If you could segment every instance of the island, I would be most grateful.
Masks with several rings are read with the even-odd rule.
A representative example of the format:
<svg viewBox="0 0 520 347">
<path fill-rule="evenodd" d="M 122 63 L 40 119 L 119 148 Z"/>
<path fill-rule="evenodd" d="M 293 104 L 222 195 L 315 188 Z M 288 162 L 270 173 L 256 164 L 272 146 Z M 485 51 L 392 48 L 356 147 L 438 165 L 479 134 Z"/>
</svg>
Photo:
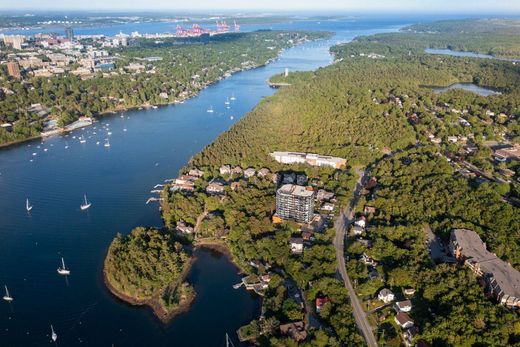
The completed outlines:
<svg viewBox="0 0 520 347">
<path fill-rule="evenodd" d="M 190 160 L 162 191 L 161 211 L 167 232 L 180 242 L 197 244 L 212 243 L 227 248 L 230 258 L 245 275 L 239 284 L 263 297 L 262 315 L 237 331 L 240 340 L 260 345 L 293 346 L 304 343 L 312 346 L 371 345 L 399 346 L 404 345 L 513 345 L 519 341 L 518 291 L 515 286 L 520 267 L 520 180 L 520 66 L 513 61 L 429 54 L 427 48 L 446 48 L 463 26 L 465 43 L 479 52 L 494 45 L 491 38 L 506 45 L 499 50 L 515 52 L 511 32 L 518 33 L 518 22 L 478 20 L 431 24 L 444 30 L 419 30 L 415 25 L 399 32 L 356 38 L 353 42 L 332 47 L 335 63 L 317 71 L 276 76 L 273 81 L 286 84 Z M 435 89 L 457 84 L 470 84 L 500 92 L 484 96 L 463 88 Z M 472 262 L 471 252 L 488 255 L 497 268 L 486 267 L 480 258 Z M 464 242 L 473 244 L 475 250 L 460 249 Z M 145 259 L 146 248 L 139 259 Z"/>
</svg>

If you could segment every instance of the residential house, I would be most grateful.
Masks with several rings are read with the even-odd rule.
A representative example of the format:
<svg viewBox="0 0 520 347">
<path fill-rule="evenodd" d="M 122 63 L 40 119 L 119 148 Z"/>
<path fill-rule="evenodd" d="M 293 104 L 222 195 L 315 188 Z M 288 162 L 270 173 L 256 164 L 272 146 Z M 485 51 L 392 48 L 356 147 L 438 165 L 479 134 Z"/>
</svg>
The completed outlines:
<svg viewBox="0 0 520 347">
<path fill-rule="evenodd" d="M 328 297 L 324 297 L 322 298 L 316 298 L 315 302 L 316 312 L 319 313 L 320 313 L 321 310 L 326 303 L 330 302 L 330 300 Z"/>
<path fill-rule="evenodd" d="M 411 296 L 415 294 L 415 289 L 413 288 L 408 288 L 404 289 L 404 294 L 408 296 Z"/>
<path fill-rule="evenodd" d="M 406 346 L 409 347 L 413 346 L 413 342 L 414 338 L 418 335 L 419 331 L 417 327 L 413 326 L 404 331 L 403 334 L 403 338 Z"/>
<path fill-rule="evenodd" d="M 222 167 L 221 165 L 219 172 L 220 170 L 220 175 L 229 175 L 233 172 L 231 172 L 231 167 L 228 165 L 223 165 Z"/>
<path fill-rule="evenodd" d="M 281 325 L 280 326 L 279 328 L 282 335 L 289 336 L 294 340 L 298 342 L 304 341 L 307 337 L 307 333 L 305 329 L 305 324 L 302 320 L 297 322 L 293 322 Z"/>
<path fill-rule="evenodd" d="M 364 229 L 366 228 L 366 218 L 365 216 L 361 216 L 358 220 L 356 220 L 354 224 L 357 226 L 358 226 Z"/>
<path fill-rule="evenodd" d="M 198 177 L 200 178 L 203 177 L 204 173 L 205 172 L 197 169 L 193 169 L 191 170 L 190 170 L 188 174 L 189 176 Z"/>
<path fill-rule="evenodd" d="M 386 288 L 385 288 L 381 290 L 378 295 L 378 299 L 384 302 L 384 303 L 388 303 L 392 302 L 395 298 L 395 296 L 393 292 Z"/>
<path fill-rule="evenodd" d="M 365 205 L 364 208 L 364 213 L 365 215 L 374 214 L 376 213 L 376 208 L 371 206 Z"/>
<path fill-rule="evenodd" d="M 209 194 L 217 195 L 222 194 L 224 194 L 225 190 L 225 187 L 220 183 L 212 182 L 208 184 L 208 185 L 206 188 L 206 192 Z"/>
<path fill-rule="evenodd" d="M 252 168 L 247 168 L 243 173 L 245 178 L 249 178 L 255 176 L 256 172 L 256 170 Z"/>
<path fill-rule="evenodd" d="M 399 301 L 394 304 L 394 308 L 396 311 L 397 312 L 410 312 L 412 308 L 412 304 L 410 300 L 406 300 L 402 301 Z"/>
<path fill-rule="evenodd" d="M 319 190 L 318 191 L 316 197 L 317 200 L 322 201 L 329 201 L 335 197 L 334 193 L 326 191 L 327 190 L 321 189 Z"/>
<path fill-rule="evenodd" d="M 232 174 L 237 175 L 241 175 L 243 172 L 242 168 L 239 166 L 235 166 L 231 171 Z"/>
<path fill-rule="evenodd" d="M 398 324 L 401 328 L 406 329 L 414 326 L 414 322 L 408 314 L 404 312 L 401 312 L 397 313 L 394 319 L 395 319 L 396 324 Z"/>
<path fill-rule="evenodd" d="M 355 236 L 359 236 L 363 234 L 365 230 L 364 228 L 358 225 L 353 225 L 352 230 L 352 231 Z"/>
<path fill-rule="evenodd" d="M 305 241 L 310 241 L 313 237 L 313 233 L 309 231 L 306 231 L 302 232 L 302 239 Z"/>
<path fill-rule="evenodd" d="M 230 187 L 232 191 L 236 191 L 241 187 L 241 183 L 239 182 L 232 182 L 230 186 Z"/>
<path fill-rule="evenodd" d="M 191 234 L 194 232 L 194 228 L 186 225 L 184 222 L 180 221 L 176 223 L 176 231 L 181 234 Z"/>
<path fill-rule="evenodd" d="M 257 175 L 258 177 L 263 178 L 267 177 L 268 174 L 270 174 L 270 170 L 266 168 L 262 168 L 258 171 Z"/>
<path fill-rule="evenodd" d="M 328 211 L 332 211 L 330 212 L 334 211 L 334 204 L 330 203 L 325 203 L 321 206 L 321 210 Z"/>
<path fill-rule="evenodd" d="M 289 240 L 290 244 L 291 252 L 294 254 L 299 254 L 303 253 L 303 239 L 301 238 L 292 238 Z"/>
</svg>

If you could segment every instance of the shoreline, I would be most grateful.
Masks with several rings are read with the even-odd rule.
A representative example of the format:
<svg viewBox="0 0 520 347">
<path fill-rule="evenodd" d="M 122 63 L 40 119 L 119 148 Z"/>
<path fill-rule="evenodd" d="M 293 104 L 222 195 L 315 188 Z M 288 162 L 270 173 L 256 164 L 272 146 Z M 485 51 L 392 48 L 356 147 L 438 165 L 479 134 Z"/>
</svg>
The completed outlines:
<svg viewBox="0 0 520 347">
<path fill-rule="evenodd" d="M 148 103 L 136 106 L 122 107 L 118 109 L 107 110 L 91 117 L 95 120 L 92 124 L 69 131 L 61 131 L 55 135 L 47 136 L 38 135 L 5 143 L 0 143 L 0 150 L 4 149 L 27 142 L 39 139 L 49 138 L 67 133 L 71 133 L 80 129 L 90 127 L 102 118 L 119 113 L 133 110 L 146 109 L 152 108 L 153 106 L 162 107 L 183 103 L 188 100 L 198 96 L 203 91 L 212 85 L 224 80 L 234 75 L 239 73 L 264 67 L 279 59 L 283 52 L 288 49 L 313 41 L 317 41 L 322 39 L 313 40 L 307 39 L 291 46 L 281 49 L 276 56 L 268 60 L 264 63 L 238 68 L 226 72 L 221 76 L 212 81 L 208 82 L 202 86 L 202 88 L 190 94 L 180 98 L 163 104 L 156 105 L 152 105 Z"/>
</svg>

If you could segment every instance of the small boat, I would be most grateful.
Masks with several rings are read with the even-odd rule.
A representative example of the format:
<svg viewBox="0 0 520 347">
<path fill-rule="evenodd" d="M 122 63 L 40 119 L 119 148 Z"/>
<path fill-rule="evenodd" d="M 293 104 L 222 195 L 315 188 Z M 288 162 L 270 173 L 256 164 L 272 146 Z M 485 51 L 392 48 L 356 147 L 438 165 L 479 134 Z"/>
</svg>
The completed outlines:
<svg viewBox="0 0 520 347">
<path fill-rule="evenodd" d="M 234 116 L 230 116 L 230 119 L 233 120 L 234 118 Z"/>
<path fill-rule="evenodd" d="M 54 330 L 52 324 L 51 326 L 51 338 L 53 342 L 57 342 L 56 341 L 58 337 Z"/>
<path fill-rule="evenodd" d="M 214 111 L 212 106 L 210 106 L 207 111 L 209 113 L 213 113 Z"/>
<path fill-rule="evenodd" d="M 86 143 L 86 140 L 83 136 L 83 134 L 80 138 L 80 141 L 78 142 L 82 143 Z"/>
<path fill-rule="evenodd" d="M 32 155 L 35 156 L 38 154 L 35 152 L 33 152 Z"/>
<path fill-rule="evenodd" d="M 70 270 L 67 269 L 65 265 L 63 257 L 61 259 L 62 263 L 62 267 L 59 267 L 57 270 L 58 274 L 65 276 L 70 275 Z"/>
<path fill-rule="evenodd" d="M 110 135 L 108 136 L 112 135 L 112 132 L 108 131 L 110 132 L 107 132 L 107 135 Z"/>
<path fill-rule="evenodd" d="M 26 208 L 27 212 L 30 212 L 33 208 L 32 204 L 31 206 L 28 199 L 26 199 Z"/>
<path fill-rule="evenodd" d="M 49 150 L 46 148 L 44 148 L 44 152 L 47 152 Z"/>
<path fill-rule="evenodd" d="M 231 101 L 235 101 L 236 100 L 236 96 L 235 98 L 234 93 L 232 93 L 232 95 L 230 99 Z"/>
<path fill-rule="evenodd" d="M 124 128 L 123 131 L 126 132 L 127 130 L 127 128 Z"/>
<path fill-rule="evenodd" d="M 99 145 L 101 143 L 98 141 L 97 140 L 96 145 Z"/>
<path fill-rule="evenodd" d="M 66 142 L 65 149 L 68 149 L 69 147 L 68 142 Z"/>
<path fill-rule="evenodd" d="M 84 195 L 84 203 L 80 205 L 81 210 L 86 210 L 91 207 L 91 203 L 87 201 L 86 195 Z"/>
<path fill-rule="evenodd" d="M 234 290 L 235 289 L 239 289 L 243 284 L 243 282 L 239 282 L 239 283 L 233 285 Z"/>
<path fill-rule="evenodd" d="M 3 300 L 7 302 L 10 302 L 14 300 L 12 296 L 10 294 L 6 285 L 4 285 L 5 289 L 5 295 L 3 296 Z"/>
<path fill-rule="evenodd" d="M 104 147 L 108 147 L 106 148 L 110 147 L 110 144 L 108 139 L 106 139 L 105 142 Z"/>
<path fill-rule="evenodd" d="M 159 107 L 155 105 L 151 107 L 154 109 L 157 109 Z"/>
<path fill-rule="evenodd" d="M 229 98 L 227 98 L 224 104 L 226 105 L 230 105 L 230 101 Z"/>
</svg>

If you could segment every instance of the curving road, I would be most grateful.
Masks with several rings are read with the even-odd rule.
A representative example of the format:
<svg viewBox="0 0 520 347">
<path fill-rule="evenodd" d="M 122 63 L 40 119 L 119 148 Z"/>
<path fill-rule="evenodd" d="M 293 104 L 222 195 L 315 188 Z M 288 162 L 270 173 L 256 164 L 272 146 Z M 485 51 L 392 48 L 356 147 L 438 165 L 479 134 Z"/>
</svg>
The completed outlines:
<svg viewBox="0 0 520 347">
<path fill-rule="evenodd" d="M 364 171 L 358 170 L 359 179 L 354 192 L 354 196 L 347 207 L 342 212 L 335 222 L 336 232 L 334 243 L 338 265 L 339 274 L 348 291 L 356 323 L 359 329 L 364 337 L 366 342 L 369 347 L 377 347 L 377 342 L 372 329 L 367 319 L 367 316 L 355 292 L 346 270 L 344 254 L 344 245 L 345 235 L 354 218 L 354 209 L 357 204 L 367 176 L 367 170 Z"/>
</svg>

